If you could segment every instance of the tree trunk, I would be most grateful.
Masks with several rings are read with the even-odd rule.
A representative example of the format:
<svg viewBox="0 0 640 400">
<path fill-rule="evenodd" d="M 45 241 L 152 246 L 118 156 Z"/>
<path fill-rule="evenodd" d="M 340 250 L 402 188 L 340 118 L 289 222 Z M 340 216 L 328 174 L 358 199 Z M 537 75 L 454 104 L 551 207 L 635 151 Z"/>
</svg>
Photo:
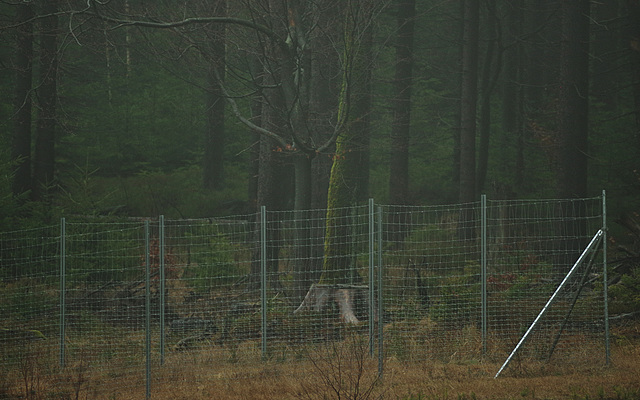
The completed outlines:
<svg viewBox="0 0 640 400">
<path fill-rule="evenodd" d="M 206 127 L 203 166 L 203 188 L 217 190 L 223 187 L 224 172 L 225 108 L 225 103 L 220 80 L 224 80 L 224 74 L 226 61 L 225 40 L 225 26 L 221 24 L 212 24 L 209 28 L 210 38 L 210 68 L 206 98 L 206 107 L 207 123 Z M 212 5 L 213 15 L 222 17 L 226 16 L 226 0 L 218 0 Z"/>
<path fill-rule="evenodd" d="M 627 0 L 628 14 L 628 18 L 630 29 L 629 49 L 631 61 L 631 77 L 634 102 L 635 124 L 635 144 L 638 154 L 640 154 L 640 0 Z M 636 168 L 640 170 L 640 165 L 636 164 Z"/>
<path fill-rule="evenodd" d="M 411 98 L 413 82 L 412 72 L 413 68 L 413 49 L 415 18 L 416 17 L 415 0 L 396 0 L 397 20 L 397 25 L 395 71 L 392 102 L 393 112 L 390 140 L 389 200 L 392 205 L 409 205 L 409 151 L 411 116 Z M 400 241 L 406 231 L 405 226 L 407 222 L 406 213 L 402 212 L 389 213 L 389 235 L 388 240 Z"/>
<path fill-rule="evenodd" d="M 558 109 L 558 160 L 556 174 L 557 196 L 562 199 L 584 198 L 587 194 L 588 115 L 589 77 L 589 36 L 590 6 L 589 0 L 577 0 L 562 3 L 562 30 Z M 585 237 L 584 207 L 581 202 L 566 201 L 560 205 L 559 218 L 561 225 L 558 233 L 562 239 L 564 249 L 556 264 L 556 271 L 559 275 L 565 273 L 567 268 L 575 261 L 586 243 L 580 239 Z"/>
<path fill-rule="evenodd" d="M 501 69 L 502 48 L 499 45 L 500 41 L 499 32 L 498 21 L 496 13 L 495 0 L 487 0 L 488 17 L 487 22 L 487 29 L 491 32 L 488 39 L 481 82 L 481 91 L 482 97 L 480 109 L 480 124 L 476 190 L 479 193 L 484 190 L 488 167 L 491 130 L 491 97 L 497 82 Z"/>
<path fill-rule="evenodd" d="M 363 320 L 368 319 L 369 304 L 370 303 L 368 286 L 354 285 L 336 285 L 314 284 L 310 288 L 301 304 L 293 313 L 298 314 L 306 312 L 322 312 L 332 308 L 332 303 L 337 306 L 340 319 L 344 324 L 358 324 Z"/>
<path fill-rule="evenodd" d="M 31 190 L 31 124 L 32 102 L 31 98 L 32 80 L 33 34 L 33 25 L 30 21 L 34 14 L 29 4 L 19 4 L 17 8 L 16 22 L 18 26 L 16 34 L 16 77 L 14 107 L 15 122 L 14 127 L 14 132 L 11 150 L 11 158 L 15 164 L 13 172 L 12 191 L 15 196 L 19 196 Z"/>
<path fill-rule="evenodd" d="M 43 15 L 47 15 L 42 19 L 42 29 L 40 39 L 40 83 L 37 93 L 39 110 L 36 131 L 34 170 L 34 198 L 39 201 L 46 196 L 54 183 L 55 159 L 56 102 L 57 98 L 57 71 L 58 67 L 57 56 L 57 31 L 58 19 L 56 15 L 57 9 L 57 0 L 52 0 L 43 3 L 42 8 Z"/>
<path fill-rule="evenodd" d="M 509 0 L 506 22 L 506 28 L 507 45 L 505 49 L 505 55 L 502 59 L 504 72 L 504 84 L 502 100 L 502 126 L 504 134 L 503 148 L 512 148 L 515 152 L 515 160 L 513 174 L 513 184 L 516 189 L 521 189 L 524 181 L 524 136 L 522 114 L 523 109 L 522 104 L 523 97 L 521 88 L 522 66 L 522 47 L 520 38 L 522 31 L 523 15 L 519 0 Z M 507 167 L 506 161 L 502 163 Z"/>
<path fill-rule="evenodd" d="M 355 117 L 349 124 L 349 129 L 353 131 L 352 143 L 349 150 L 353 155 L 354 160 L 353 167 L 355 190 L 353 199 L 357 203 L 364 203 L 369 197 L 370 166 L 371 104 L 372 53 L 372 30 L 366 27 L 360 37 L 360 41 L 353 70 L 351 74 L 351 111 Z"/>
<path fill-rule="evenodd" d="M 577 0 L 562 3 L 562 32 L 558 108 L 558 152 L 557 181 L 557 195 L 561 198 L 578 198 L 587 196 L 587 149 L 589 122 L 588 114 L 589 78 L 589 12 L 590 2 L 586 0 Z"/>
<path fill-rule="evenodd" d="M 258 200 L 259 173 L 260 167 L 260 148 L 261 134 L 252 130 L 252 142 L 250 151 L 249 168 L 248 199 L 248 210 L 258 210 L 259 205 Z M 249 59 L 249 71 L 253 86 L 260 87 L 263 82 L 263 72 L 258 57 L 254 55 L 248 55 Z M 255 97 L 251 99 L 250 106 L 251 113 L 250 118 L 251 122 L 257 126 L 262 126 L 262 102 L 259 98 Z"/>
<path fill-rule="evenodd" d="M 335 129 L 336 112 L 338 105 L 342 75 L 341 77 L 339 54 L 334 47 L 337 40 L 341 40 L 341 24 L 335 22 L 340 20 L 341 10 L 344 6 L 344 2 L 335 2 L 324 7 L 318 18 L 318 25 L 324 33 L 314 38 L 314 44 L 310 80 L 311 80 L 309 120 L 314 129 L 312 133 L 316 143 L 323 143 L 329 141 Z M 331 156 L 335 149 L 332 145 L 327 151 L 314 157 L 312 167 L 313 184 L 311 201 L 313 209 L 325 209 L 327 205 L 327 194 L 332 160 Z M 325 0 L 318 3 L 323 5 L 333 0 Z"/>
<path fill-rule="evenodd" d="M 267 217 L 267 270 L 270 286 L 279 286 L 277 275 L 280 249 L 282 245 L 280 239 L 280 222 L 275 212 L 291 208 L 294 194 L 293 183 L 294 176 L 291 163 L 276 141 L 265 135 L 259 135 L 259 151 L 257 189 L 257 206 L 265 206 L 268 212 Z M 266 99 L 262 104 L 260 115 L 261 127 L 273 132 L 282 132 L 286 124 L 277 110 L 282 110 L 284 100 L 280 91 L 270 91 L 264 94 Z M 258 283 L 260 274 L 260 257 L 256 256 L 252 268 L 252 276 L 256 278 L 253 283 Z M 273 76 L 265 73 L 263 84 L 267 86 L 273 85 Z"/>
<path fill-rule="evenodd" d="M 305 294 L 305 293 L 312 283 L 312 268 L 311 254 L 312 250 L 311 235 L 311 225 L 310 221 L 311 217 L 310 207 L 311 203 L 312 163 L 312 159 L 307 155 L 303 153 L 299 153 L 295 155 L 295 204 L 303 204 L 309 207 L 302 209 L 296 208 L 295 212 L 296 228 L 295 254 L 296 262 L 294 269 L 294 296 L 299 302 Z"/>
<path fill-rule="evenodd" d="M 393 118 L 391 132 L 391 142 L 389 193 L 390 204 L 405 205 L 409 203 L 408 195 L 409 181 L 409 148 L 411 113 L 411 95 L 413 83 L 412 73 L 413 63 L 413 47 L 415 12 L 415 0 L 396 0 L 397 16 L 396 58 L 393 99 Z"/>
<path fill-rule="evenodd" d="M 459 199 L 460 174 L 461 156 L 461 146 L 460 142 L 461 134 L 462 108 L 462 79 L 457 81 L 458 85 L 456 89 L 458 96 L 455 106 L 455 113 L 454 117 L 455 125 L 453 131 L 453 146 L 452 169 L 452 180 L 458 192 L 458 201 Z M 459 17 L 460 15 L 456 38 L 460 44 L 458 47 L 458 61 L 455 66 L 456 70 L 462 72 L 462 62 L 464 51 L 464 46 L 461 44 L 464 42 L 465 32 L 465 21 L 464 17 L 466 4 L 466 0 L 461 0 L 458 5 L 459 7 Z"/>
<path fill-rule="evenodd" d="M 369 98 L 371 66 L 369 57 L 370 32 L 358 31 L 363 29 L 370 30 L 369 24 L 360 25 L 354 14 L 350 14 L 353 10 L 352 6 L 346 10 L 345 37 L 345 54 L 346 64 L 340 106 L 341 113 L 348 111 L 348 121 L 336 140 L 336 152 L 331 172 L 328 195 L 323 271 L 320 282 L 324 284 L 343 284 L 352 283 L 352 258 L 350 241 L 344 239 L 349 237 L 349 206 L 353 205 L 358 196 L 358 186 L 359 168 L 369 168 L 360 164 L 362 159 L 357 156 L 359 149 L 368 139 L 370 104 Z M 358 38 L 365 38 L 361 42 Z M 362 3 L 361 8 L 366 7 Z"/>
<path fill-rule="evenodd" d="M 476 201 L 476 121 L 477 87 L 479 19 L 479 1 L 466 0 L 464 10 L 464 33 L 462 55 L 461 117 L 460 128 L 460 167 L 459 200 L 463 203 Z M 470 209 L 469 212 L 463 211 L 460 217 L 460 222 L 458 232 L 461 239 L 471 239 L 475 237 L 472 220 L 473 216 Z"/>
</svg>

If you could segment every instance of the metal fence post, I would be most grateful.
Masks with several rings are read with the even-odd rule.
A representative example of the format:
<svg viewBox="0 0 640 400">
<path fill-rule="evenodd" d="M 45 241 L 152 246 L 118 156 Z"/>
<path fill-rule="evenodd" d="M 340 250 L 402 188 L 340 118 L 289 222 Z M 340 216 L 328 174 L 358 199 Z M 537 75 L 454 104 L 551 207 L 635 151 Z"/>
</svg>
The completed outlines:
<svg viewBox="0 0 640 400">
<path fill-rule="evenodd" d="M 267 236 L 266 229 L 266 207 L 263 205 L 260 210 L 260 255 L 261 277 L 261 325 L 262 331 L 261 344 L 262 360 L 266 359 L 267 353 L 267 306 L 266 302 L 267 282 L 267 263 L 266 256 L 267 258 L 266 245 Z"/>
<path fill-rule="evenodd" d="M 66 220 L 62 216 L 60 226 L 60 296 L 59 303 L 60 310 L 59 333 L 60 337 L 59 364 L 61 368 L 65 368 L 65 355 L 66 317 Z"/>
<path fill-rule="evenodd" d="M 481 324 L 482 348 L 483 356 L 487 351 L 487 198 L 485 193 L 481 197 Z"/>
<path fill-rule="evenodd" d="M 149 222 L 147 219 L 144 224 L 145 240 L 145 346 L 146 386 L 146 398 L 150 398 L 150 370 L 151 366 L 150 359 L 150 346 L 151 342 L 150 333 L 150 255 Z"/>
<path fill-rule="evenodd" d="M 605 356 L 606 364 L 610 365 L 610 333 L 608 303 L 608 291 L 607 256 L 607 224 L 606 201 L 606 194 L 605 190 L 602 190 L 602 220 L 603 242 L 602 248 L 603 254 L 603 286 L 604 308 L 603 312 L 605 333 Z"/>
<path fill-rule="evenodd" d="M 368 214 L 369 254 L 369 269 L 368 278 L 369 294 L 368 292 L 369 300 L 369 348 L 370 356 L 374 356 L 374 345 L 375 331 L 374 322 L 375 308 L 374 303 L 375 299 L 374 294 L 374 286 L 375 278 L 374 280 L 375 271 L 374 273 L 375 255 L 375 238 L 374 201 L 372 197 L 369 200 Z"/>
<path fill-rule="evenodd" d="M 159 218 L 159 262 L 159 296 L 160 340 L 160 364 L 164 365 L 165 349 L 165 272 L 165 248 L 164 215 L 160 215 Z"/>
<path fill-rule="evenodd" d="M 383 376 L 384 346 L 384 338 L 383 334 L 384 328 L 383 288 L 383 271 L 382 254 L 383 250 L 382 243 L 382 206 L 377 206 L 377 234 L 378 250 L 377 254 L 378 274 L 378 343 L 378 373 L 380 380 Z"/>
</svg>

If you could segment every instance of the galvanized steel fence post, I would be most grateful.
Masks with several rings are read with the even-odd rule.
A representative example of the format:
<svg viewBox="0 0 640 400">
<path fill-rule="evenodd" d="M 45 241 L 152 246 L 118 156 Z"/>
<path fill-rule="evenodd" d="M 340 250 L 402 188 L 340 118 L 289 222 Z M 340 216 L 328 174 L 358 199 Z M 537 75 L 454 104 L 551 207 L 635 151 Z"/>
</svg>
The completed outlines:
<svg viewBox="0 0 640 400">
<path fill-rule="evenodd" d="M 149 222 L 147 219 L 144 224 L 145 244 L 145 343 L 146 387 L 146 398 L 149 398 L 151 394 L 150 389 L 150 376 L 151 362 L 150 357 L 151 335 L 150 328 L 151 330 L 150 305 L 150 255 Z"/>
<path fill-rule="evenodd" d="M 164 215 L 159 215 L 159 230 L 158 234 L 159 238 L 158 254 L 159 260 L 159 307 L 160 341 L 159 345 L 160 349 L 160 364 L 164 365 L 165 349 L 165 243 L 164 220 Z"/>
<path fill-rule="evenodd" d="M 260 255 L 261 277 L 261 326 L 262 330 L 261 343 L 261 348 L 262 360 L 266 359 L 267 353 L 267 312 L 266 303 L 267 281 L 267 275 L 266 232 L 266 207 L 261 205 L 260 214 Z"/>
<path fill-rule="evenodd" d="M 378 206 L 377 209 L 377 247 L 378 251 L 377 253 L 378 275 L 378 326 L 378 374 L 381 379 L 383 375 L 384 347 L 384 338 L 383 333 L 384 323 L 383 314 L 384 316 L 383 299 L 383 274 L 382 251 L 382 207 Z"/>
<path fill-rule="evenodd" d="M 487 351 L 487 198 L 484 193 L 481 197 L 481 326 L 482 348 L 482 354 L 485 355 Z"/>
<path fill-rule="evenodd" d="M 605 335 L 605 356 L 606 364 L 610 365 L 610 339 L 609 322 L 608 299 L 607 253 L 607 224 L 606 201 L 606 194 L 605 190 L 602 190 L 602 221 L 603 241 L 603 245 L 602 249 L 603 253 L 603 298 L 604 303 L 603 307 Z"/>
<path fill-rule="evenodd" d="M 370 356 L 374 356 L 375 334 L 375 325 L 374 321 L 375 309 L 374 285 L 375 279 L 375 247 L 374 204 L 373 198 L 369 198 L 368 217 L 368 232 L 369 236 L 368 240 L 369 252 L 369 271 L 368 276 L 369 294 L 368 292 L 369 300 L 369 305 L 368 309 L 369 313 L 369 348 Z"/>
<path fill-rule="evenodd" d="M 66 325 L 66 219 L 63 217 L 60 224 L 60 293 L 59 303 L 60 310 L 59 333 L 60 337 L 59 350 L 59 364 L 61 368 L 65 368 L 65 347 Z"/>
</svg>

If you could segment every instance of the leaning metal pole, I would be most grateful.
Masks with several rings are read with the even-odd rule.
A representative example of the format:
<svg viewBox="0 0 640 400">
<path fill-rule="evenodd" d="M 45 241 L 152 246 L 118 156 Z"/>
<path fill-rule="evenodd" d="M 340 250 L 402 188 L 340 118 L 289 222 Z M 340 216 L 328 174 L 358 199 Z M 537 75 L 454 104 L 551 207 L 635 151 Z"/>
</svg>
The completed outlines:
<svg viewBox="0 0 640 400">
<path fill-rule="evenodd" d="M 549 308 L 554 301 L 556 297 L 564 287 L 566 283 L 589 253 L 596 248 L 601 239 L 603 234 L 603 230 L 599 229 L 573 266 L 567 274 L 553 294 L 520 340 L 493 379 L 497 378 L 506 367 L 533 330 L 539 321 Z"/>
</svg>

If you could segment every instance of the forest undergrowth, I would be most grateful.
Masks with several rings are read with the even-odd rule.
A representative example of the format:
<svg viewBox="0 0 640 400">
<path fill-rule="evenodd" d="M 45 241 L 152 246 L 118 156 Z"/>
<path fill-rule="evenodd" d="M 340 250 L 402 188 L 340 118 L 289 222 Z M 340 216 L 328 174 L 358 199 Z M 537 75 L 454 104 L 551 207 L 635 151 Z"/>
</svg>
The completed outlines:
<svg viewBox="0 0 640 400">
<path fill-rule="evenodd" d="M 248 362 L 241 357 L 233 361 L 216 359 L 207 351 L 170 353 L 163 368 L 155 368 L 150 385 L 151 399 L 410 399 L 610 399 L 627 400 L 640 399 L 640 322 L 614 327 L 611 338 L 611 363 L 607 366 L 600 354 L 591 354 L 586 362 L 568 362 L 560 358 L 550 363 L 514 360 L 498 378 L 493 378 L 504 360 L 472 360 L 452 362 L 434 361 L 409 362 L 388 356 L 384 364 L 384 372 L 380 380 L 376 357 L 369 357 L 369 344 L 358 335 L 303 350 L 288 358 L 279 358 L 277 354 L 264 363 Z M 57 368 L 40 365 L 37 369 L 29 363 L 22 363 L 12 383 L 5 377 L 0 388 L 0 398 L 5 399 L 144 399 L 146 392 L 143 374 L 89 371 L 88 365 L 81 362 L 60 373 L 51 373 Z M 254 350 L 238 349 L 239 352 Z"/>
</svg>

